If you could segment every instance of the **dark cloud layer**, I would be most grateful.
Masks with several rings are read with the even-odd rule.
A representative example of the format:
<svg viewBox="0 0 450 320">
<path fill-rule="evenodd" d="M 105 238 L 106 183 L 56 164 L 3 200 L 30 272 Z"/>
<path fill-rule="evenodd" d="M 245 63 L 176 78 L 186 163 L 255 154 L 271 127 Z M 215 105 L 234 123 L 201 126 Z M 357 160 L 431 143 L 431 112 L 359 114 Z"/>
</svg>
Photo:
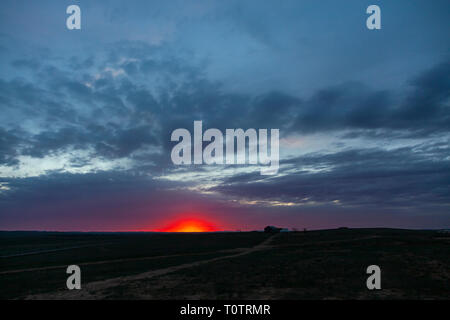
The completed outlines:
<svg viewBox="0 0 450 320">
<path fill-rule="evenodd" d="M 294 128 L 301 131 L 333 130 L 350 128 L 365 129 L 409 130 L 413 133 L 419 131 L 424 134 L 448 132 L 450 125 L 450 107 L 449 103 L 450 93 L 450 63 L 445 61 L 425 71 L 417 77 L 411 80 L 404 96 L 396 96 L 396 92 L 371 90 L 358 83 L 350 83 L 339 86 L 318 91 L 305 105 L 297 116 Z"/>
<path fill-rule="evenodd" d="M 225 180 L 223 184 L 212 189 L 232 196 L 250 199 L 292 202 L 306 205 L 316 203 L 336 203 L 341 206 L 348 207 L 356 206 L 363 207 L 391 207 L 401 209 L 416 210 L 423 205 L 432 204 L 447 209 L 450 193 L 447 187 L 450 180 L 450 163 L 444 159 L 449 153 L 442 153 L 439 148 L 447 145 L 437 144 L 431 148 L 428 146 L 423 149 L 417 148 L 401 148 L 389 151 L 377 149 L 357 149 L 325 155 L 312 154 L 285 161 L 285 171 L 309 166 L 313 166 L 321 171 L 313 173 L 307 170 L 302 170 L 289 174 L 260 181 L 261 177 L 248 175 L 243 175 Z M 430 161 L 430 154 L 434 159 Z"/>
<path fill-rule="evenodd" d="M 354 129 L 353 133 L 347 133 L 347 137 L 373 134 L 385 130 L 393 135 L 413 136 L 449 133 L 450 125 L 450 65 L 448 61 L 437 64 L 410 81 L 405 93 L 390 91 L 374 91 L 360 83 L 349 83 L 319 90 L 310 97 L 298 97 L 278 91 L 270 91 L 264 94 L 250 95 L 227 93 L 220 84 L 208 81 L 198 67 L 184 66 L 181 61 L 173 59 L 158 61 L 152 63 L 158 75 L 163 74 L 163 80 L 156 80 L 157 90 L 139 84 L 132 79 L 146 74 L 145 66 L 149 64 L 149 59 L 144 61 L 130 73 L 125 69 L 126 75 L 116 78 L 109 73 L 97 79 L 87 73 L 76 79 L 68 72 L 52 66 L 44 66 L 44 75 L 39 72 L 34 76 L 41 78 L 42 83 L 34 83 L 21 79 L 0 82 L 0 98 L 4 103 L 4 107 L 12 109 L 24 119 L 39 121 L 51 128 L 34 135 L 17 136 L 12 134 L 2 136 L 2 149 L 14 149 L 14 154 L 6 151 L 2 161 L 21 154 L 38 157 L 70 147 L 82 149 L 92 146 L 100 157 L 119 158 L 128 156 L 145 145 L 161 145 L 167 150 L 171 147 L 168 137 L 171 131 L 180 127 L 190 128 L 194 120 L 202 119 L 207 127 L 228 128 L 280 128 L 282 135 Z M 134 53 L 134 57 L 150 56 L 156 49 L 140 45 L 140 54 Z M 22 142 L 21 148 L 17 148 L 18 139 Z M 120 47 L 109 54 L 113 56 Z M 138 44 L 130 43 L 132 47 Z"/>
</svg>

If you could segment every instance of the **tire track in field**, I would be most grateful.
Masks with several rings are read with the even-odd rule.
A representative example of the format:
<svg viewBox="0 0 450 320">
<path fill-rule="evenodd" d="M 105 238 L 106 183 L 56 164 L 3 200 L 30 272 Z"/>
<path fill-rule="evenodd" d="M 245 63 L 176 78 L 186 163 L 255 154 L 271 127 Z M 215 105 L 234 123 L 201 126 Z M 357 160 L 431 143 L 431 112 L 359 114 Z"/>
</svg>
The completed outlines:
<svg viewBox="0 0 450 320">
<path fill-rule="evenodd" d="M 203 255 L 217 253 L 233 253 L 233 252 L 245 250 L 245 248 L 235 248 L 233 249 L 228 249 L 213 251 L 180 254 L 152 256 L 131 258 L 126 258 L 106 260 L 80 263 L 76 264 L 79 266 L 99 265 L 101 264 L 116 263 L 125 262 L 138 261 L 158 259 L 175 257 L 188 256 Z M 26 272 L 43 271 L 48 270 L 67 268 L 68 264 L 63 265 L 58 265 L 42 267 L 27 268 L 21 269 L 15 269 L 3 271 L 0 272 L 0 275 L 17 273 Z"/>
<path fill-rule="evenodd" d="M 269 245 L 276 235 L 272 235 L 254 247 L 242 249 L 240 252 L 234 254 L 207 259 L 159 269 L 149 271 L 135 275 L 119 277 L 98 281 L 91 282 L 83 285 L 81 290 L 66 290 L 28 296 L 24 299 L 50 300 L 57 299 L 73 299 L 77 300 L 92 299 L 102 299 L 104 295 L 102 292 L 108 289 L 125 284 L 130 281 L 148 279 L 185 269 L 217 261 L 234 258 L 238 257 L 269 248 Z"/>
</svg>

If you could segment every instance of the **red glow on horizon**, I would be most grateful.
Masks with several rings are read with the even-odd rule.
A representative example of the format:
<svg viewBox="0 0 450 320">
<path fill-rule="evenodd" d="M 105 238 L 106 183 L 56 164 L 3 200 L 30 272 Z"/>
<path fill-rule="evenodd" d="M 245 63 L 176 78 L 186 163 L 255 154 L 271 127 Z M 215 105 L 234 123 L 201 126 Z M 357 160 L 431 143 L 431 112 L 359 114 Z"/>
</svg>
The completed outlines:
<svg viewBox="0 0 450 320">
<path fill-rule="evenodd" d="M 214 225 L 206 221 L 198 219 L 182 219 L 170 224 L 162 229 L 154 230 L 161 232 L 210 232 L 219 231 Z"/>
</svg>

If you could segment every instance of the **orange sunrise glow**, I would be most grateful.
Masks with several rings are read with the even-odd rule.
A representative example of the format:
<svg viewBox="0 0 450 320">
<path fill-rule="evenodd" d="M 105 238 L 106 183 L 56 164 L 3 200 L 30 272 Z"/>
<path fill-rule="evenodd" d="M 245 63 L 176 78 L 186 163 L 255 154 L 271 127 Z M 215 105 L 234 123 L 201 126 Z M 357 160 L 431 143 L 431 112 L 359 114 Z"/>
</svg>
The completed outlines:
<svg viewBox="0 0 450 320">
<path fill-rule="evenodd" d="M 206 221 L 197 219 L 186 219 L 177 221 L 157 231 L 164 232 L 209 232 L 218 231 L 217 228 L 210 223 Z"/>
</svg>

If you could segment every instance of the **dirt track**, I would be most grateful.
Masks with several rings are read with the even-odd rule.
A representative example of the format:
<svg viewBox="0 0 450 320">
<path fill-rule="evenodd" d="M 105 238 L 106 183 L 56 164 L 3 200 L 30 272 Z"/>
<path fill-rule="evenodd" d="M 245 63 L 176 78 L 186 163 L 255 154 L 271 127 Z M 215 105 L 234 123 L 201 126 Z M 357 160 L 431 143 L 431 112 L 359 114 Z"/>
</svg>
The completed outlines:
<svg viewBox="0 0 450 320">
<path fill-rule="evenodd" d="M 243 249 L 236 248 L 238 249 L 230 249 L 214 251 L 194 253 L 180 254 L 152 256 L 146 257 L 117 259 L 107 260 L 88 262 L 77 264 L 81 267 L 82 266 L 96 265 L 114 263 L 126 262 L 135 261 L 152 260 L 156 259 L 176 257 L 187 256 L 204 255 L 214 253 L 232 253 L 238 251 L 240 252 Z M 54 266 L 40 267 L 20 269 L 9 270 L 0 272 L 0 275 L 7 274 L 11 274 L 25 272 L 29 272 L 49 270 L 58 269 L 63 269 L 67 268 L 67 265 L 56 265 Z"/>
<path fill-rule="evenodd" d="M 104 296 L 103 292 L 107 289 L 125 284 L 126 282 L 145 279 L 149 279 L 154 277 L 163 275 L 183 269 L 194 267 L 204 264 L 221 260 L 233 258 L 245 255 L 268 248 L 270 243 L 276 236 L 275 234 L 259 244 L 251 248 L 235 249 L 231 251 L 238 251 L 237 253 L 205 260 L 197 261 L 193 262 L 150 271 L 142 273 L 136 275 L 119 277 L 82 284 L 82 290 L 70 290 L 59 291 L 35 295 L 30 295 L 24 299 L 100 299 Z M 123 260 L 93 262 L 88 264 L 108 263 L 112 262 L 117 263 L 130 260 L 131 259 L 121 259 Z M 171 257 L 169 256 L 161 256 L 152 258 L 160 258 Z M 219 253 L 224 251 L 215 251 Z M 56 267 L 48 267 L 52 269 Z"/>
</svg>

